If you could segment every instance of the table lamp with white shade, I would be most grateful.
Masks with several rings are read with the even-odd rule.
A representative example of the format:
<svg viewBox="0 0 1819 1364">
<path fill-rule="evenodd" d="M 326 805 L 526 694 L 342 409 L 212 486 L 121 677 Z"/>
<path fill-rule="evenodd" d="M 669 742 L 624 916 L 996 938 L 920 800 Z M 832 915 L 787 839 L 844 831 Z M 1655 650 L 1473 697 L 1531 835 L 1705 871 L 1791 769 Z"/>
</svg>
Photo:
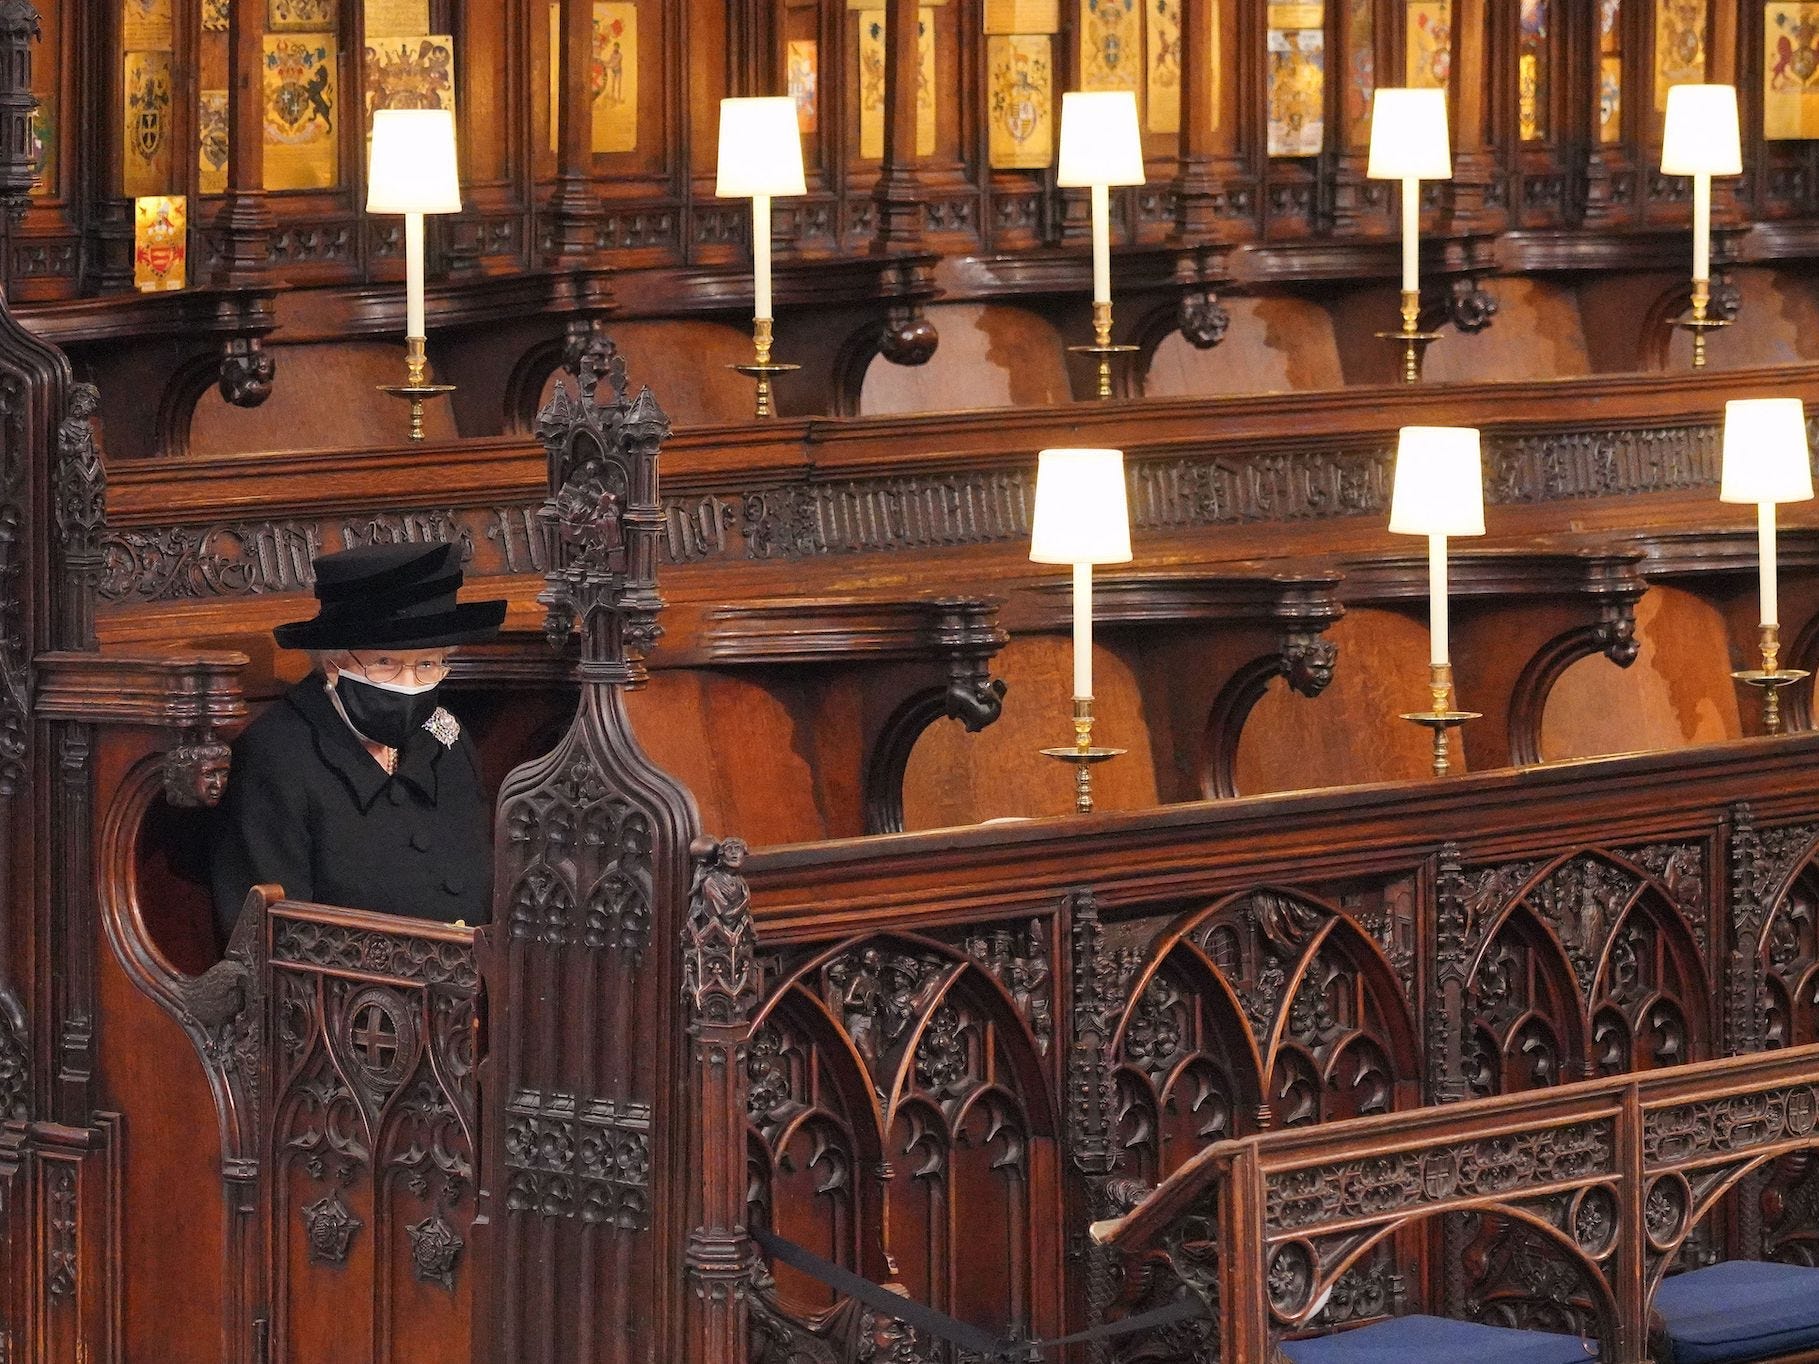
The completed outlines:
<svg viewBox="0 0 1819 1364">
<path fill-rule="evenodd" d="M 788 96 L 728 98 L 721 100 L 716 188 L 717 198 L 750 198 L 752 206 L 752 250 L 754 270 L 754 363 L 732 366 L 757 380 L 756 417 L 773 416 L 771 380 L 776 375 L 798 369 L 797 365 L 772 362 L 773 329 L 771 248 L 772 244 L 771 199 L 807 193 L 796 102 Z"/>
<path fill-rule="evenodd" d="M 1401 181 L 1401 331 L 1378 333 L 1402 346 L 1404 383 L 1418 382 L 1424 348 L 1440 338 L 1437 333 L 1421 333 L 1418 323 L 1420 301 L 1418 267 L 1421 180 L 1448 180 L 1452 174 L 1445 89 L 1383 87 L 1373 94 L 1367 178 Z"/>
<path fill-rule="evenodd" d="M 424 283 L 424 215 L 459 212 L 461 205 L 454 113 L 441 109 L 382 109 L 374 111 L 368 174 L 367 212 L 403 214 L 405 222 L 407 322 L 407 379 L 404 385 L 381 386 L 383 391 L 407 399 L 411 409 L 411 440 L 422 441 L 424 400 L 451 392 L 454 386 L 430 383 L 427 376 Z"/>
<path fill-rule="evenodd" d="M 1730 85 L 1692 84 L 1669 87 L 1664 123 L 1661 171 L 1664 175 L 1691 176 L 1693 192 L 1692 318 L 1678 323 L 1693 332 L 1693 366 L 1705 366 L 1705 332 L 1727 324 L 1725 320 L 1707 317 L 1710 298 L 1710 247 L 1711 183 L 1713 175 L 1740 175 L 1742 168 L 1736 87 Z"/>
<path fill-rule="evenodd" d="M 1447 731 L 1479 715 L 1455 709 L 1450 651 L 1447 570 L 1447 539 L 1451 536 L 1476 536 L 1484 533 L 1480 432 L 1470 428 L 1411 426 L 1400 429 L 1389 529 L 1392 533 L 1426 535 L 1429 548 L 1430 660 L 1429 676 L 1430 710 L 1402 715 L 1434 732 L 1434 775 L 1443 776 L 1449 769 Z"/>
<path fill-rule="evenodd" d="M 1091 210 L 1094 344 L 1069 349 L 1098 357 L 1098 398 L 1113 397 L 1112 358 L 1136 352 L 1136 346 L 1112 344 L 1109 233 L 1109 186 L 1142 185 L 1145 181 L 1143 150 L 1135 94 L 1130 91 L 1066 91 L 1063 95 L 1057 182 L 1063 188 L 1089 187 Z"/>
<path fill-rule="evenodd" d="M 1125 562 L 1132 558 L 1123 452 L 1109 449 L 1051 449 L 1040 452 L 1029 558 L 1035 562 L 1073 566 L 1073 720 L 1076 740 L 1072 747 L 1044 749 L 1043 754 L 1075 764 L 1077 812 L 1092 812 L 1090 767 L 1123 753 L 1123 749 L 1097 748 L 1092 745 L 1092 565 Z"/>
<path fill-rule="evenodd" d="M 1761 690 L 1764 727 L 1768 733 L 1780 732 L 1780 690 L 1808 676 L 1805 671 L 1779 668 L 1778 573 L 1775 505 L 1812 500 L 1814 492 L 1803 402 L 1796 398 L 1760 398 L 1727 401 L 1723 437 L 1720 501 L 1757 506 L 1759 557 L 1759 628 L 1760 668 L 1735 672 L 1732 676 Z"/>
</svg>

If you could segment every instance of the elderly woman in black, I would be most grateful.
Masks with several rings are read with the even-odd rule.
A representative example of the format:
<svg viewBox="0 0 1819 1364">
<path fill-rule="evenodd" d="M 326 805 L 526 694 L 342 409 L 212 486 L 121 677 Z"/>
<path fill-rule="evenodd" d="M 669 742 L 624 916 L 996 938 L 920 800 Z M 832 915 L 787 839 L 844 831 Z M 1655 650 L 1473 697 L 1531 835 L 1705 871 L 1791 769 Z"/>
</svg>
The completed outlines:
<svg viewBox="0 0 1819 1364">
<path fill-rule="evenodd" d="M 438 699 L 450 647 L 493 637 L 505 613 L 504 601 L 457 603 L 462 577 L 457 546 L 412 544 L 365 547 L 324 556 L 315 563 L 318 615 L 273 632 L 281 647 L 309 649 L 317 669 L 266 710 L 237 740 L 213 849 L 213 896 L 218 923 L 229 933 L 252 885 L 277 883 L 289 898 L 444 921 L 486 922 L 491 916 L 491 818 L 472 741 Z"/>
</svg>

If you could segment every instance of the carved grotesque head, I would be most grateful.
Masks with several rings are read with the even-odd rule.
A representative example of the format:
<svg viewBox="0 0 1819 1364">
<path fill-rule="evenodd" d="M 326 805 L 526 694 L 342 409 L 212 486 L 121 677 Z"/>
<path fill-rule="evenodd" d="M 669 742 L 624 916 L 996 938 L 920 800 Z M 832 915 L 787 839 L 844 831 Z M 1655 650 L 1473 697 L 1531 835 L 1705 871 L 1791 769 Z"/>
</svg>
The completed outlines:
<svg viewBox="0 0 1819 1364">
<path fill-rule="evenodd" d="M 77 419 L 86 419 L 92 417 L 99 411 L 99 396 L 97 386 L 86 383 L 76 383 L 71 386 L 67 399 L 67 408 L 69 417 Z"/>
<path fill-rule="evenodd" d="M 211 742 L 179 745 L 166 753 L 162 774 L 165 798 L 169 804 L 189 808 L 201 807 L 212 808 L 218 804 L 224 792 L 229 773 L 231 754 L 227 745 Z"/>
</svg>

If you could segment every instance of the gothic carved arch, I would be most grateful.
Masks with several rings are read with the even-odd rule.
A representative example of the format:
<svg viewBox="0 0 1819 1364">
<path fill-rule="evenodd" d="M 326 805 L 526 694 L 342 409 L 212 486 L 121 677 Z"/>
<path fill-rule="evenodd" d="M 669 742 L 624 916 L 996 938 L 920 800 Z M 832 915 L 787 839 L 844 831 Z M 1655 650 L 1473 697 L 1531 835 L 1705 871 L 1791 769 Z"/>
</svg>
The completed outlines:
<svg viewBox="0 0 1819 1364">
<path fill-rule="evenodd" d="M 748 1145 L 754 1220 L 778 1219 L 781 1229 L 879 1281 L 899 1275 L 913 1296 L 942 1303 L 951 1287 L 917 1278 L 938 1263 L 954 1268 L 950 1307 L 971 1305 L 986 1315 L 1022 1312 L 1027 1322 L 1045 1315 L 1038 1259 L 1046 1252 L 1037 1230 L 1049 1186 L 1033 1177 L 1034 1143 L 1054 1144 L 1058 1121 L 1035 1018 L 988 964 L 946 943 L 909 932 L 843 938 L 775 972 L 754 1022 L 750 1054 Z M 824 1336 L 832 1298 L 780 1266 L 761 1295 L 768 1331 Z M 989 1281 L 1016 1286 L 1003 1303 L 969 1303 L 964 1294 Z M 969 1229 L 987 1225 L 991 1231 L 959 1238 L 952 1219 L 964 1212 Z M 803 1206 L 803 1193 L 827 1196 L 810 1214 Z M 793 1190 L 786 1213 L 783 1186 Z M 973 1273 L 965 1261 L 982 1256 Z"/>
<path fill-rule="evenodd" d="M 160 458 L 186 458 L 190 452 L 192 429 L 196 409 L 205 394 L 219 382 L 222 372 L 222 356 L 217 353 L 200 353 L 192 356 L 179 365 L 168 379 L 160 396 L 155 428 L 155 450 Z"/>
<path fill-rule="evenodd" d="M 1137 351 L 1128 367 L 1132 396 L 1141 396 L 1148 391 L 1149 375 L 1157 350 L 1172 334 L 1183 330 L 1183 318 L 1187 307 L 1185 294 L 1180 297 L 1164 297 L 1143 310 L 1132 323 L 1118 329 L 1126 334 L 1118 339 L 1137 346 Z M 1219 333 L 1222 338 L 1224 328 L 1220 325 Z M 1210 306 L 1219 308 L 1215 300 Z"/>
<path fill-rule="evenodd" d="M 1317 634 L 1317 629 L 1285 631 L 1278 651 L 1248 662 L 1229 679 L 1209 708 L 1203 745 L 1204 765 L 1199 775 L 1202 794 L 1205 799 L 1227 799 L 1239 796 L 1236 778 L 1237 758 L 1245 723 L 1276 677 L 1285 678 L 1291 690 L 1310 699 L 1319 695 L 1331 681 L 1337 658 L 1337 645 Z"/>
<path fill-rule="evenodd" d="M 861 1059 L 840 1024 L 817 996 L 797 983 L 776 993 L 755 1025 L 746 1058 L 747 1102 L 748 1220 L 778 1232 L 874 1279 L 885 1272 L 879 1228 L 882 1213 L 877 1182 L 860 1174 L 883 1163 L 883 1115 Z M 810 1322 L 837 1302 L 823 1286 L 780 1265 L 762 1295 L 782 1321 Z"/>
<path fill-rule="evenodd" d="M 1709 1054 L 1711 1039 L 1709 1013 L 1699 1006 L 1712 997 L 1699 947 L 1681 916 L 1663 903 L 1656 885 L 1647 883 L 1634 895 L 1606 939 L 1596 975 L 1589 988 L 1593 1073 L 1613 1074 L 1702 1059 Z M 1601 1025 L 1621 1029 L 1621 1039 L 1607 1032 L 1601 1039 Z"/>
<path fill-rule="evenodd" d="M 1220 1076 L 1241 1119 L 1230 1135 L 1254 1129 L 1263 1113 L 1266 1074 L 1253 1026 L 1233 985 L 1200 945 L 1173 931 L 1160 938 L 1133 979 L 1107 1045 L 1123 1090 L 1140 1080 L 1148 1108 L 1160 1119 L 1175 1078 L 1199 1057 Z M 1161 1150 L 1144 1167 L 1162 1168 Z M 1126 1117 L 1132 1111 L 1129 1095 L 1119 1101 Z M 1123 1146 L 1131 1150 L 1128 1133 Z"/>
<path fill-rule="evenodd" d="M 1771 1029 L 1785 1029 L 1786 1020 L 1772 1019 L 1768 1006 L 1774 1000 L 1769 981 L 1774 953 L 1782 955 L 1784 969 L 1789 948 L 1799 944 L 1799 911 L 1794 890 L 1819 853 L 1819 825 L 1804 823 L 1758 826 L 1748 805 L 1733 807 L 1728 851 L 1731 888 L 1728 939 L 1723 946 L 1727 977 L 1723 1038 L 1727 1055 L 1778 1045 Z"/>
<path fill-rule="evenodd" d="M 1644 1270 L 1645 1312 L 1652 1314 L 1653 1296 L 1690 1246 L 1697 1244 L 1705 1223 L 1723 1209 L 1728 1195 L 1740 1190 L 1751 1191 L 1756 1187 L 1753 1177 L 1791 1156 L 1810 1156 L 1819 1144 L 1806 1141 L 1684 1172 L 1669 1170 L 1650 1179 L 1645 1202 L 1645 1227 L 1647 1242 Z M 1664 1185 L 1676 1189 L 1671 1225 L 1658 1210 L 1657 1189 Z M 1737 1258 L 1757 1258 L 1760 1252 L 1757 1247 L 1743 1246 L 1734 1251 Z"/>
<path fill-rule="evenodd" d="M 1574 663 L 1602 654 L 1621 668 L 1628 668 L 1639 654 L 1639 645 L 1635 638 L 1634 601 L 1603 608 L 1599 622 L 1569 630 L 1551 639 L 1527 662 L 1512 688 L 1508 720 L 1510 762 L 1517 765 L 1533 765 L 1546 761 L 1540 746 L 1547 701 L 1556 683 Z"/>
<path fill-rule="evenodd" d="M 1495 923 L 1469 969 L 1466 988 L 1467 1012 L 1462 1020 L 1467 1089 L 1475 1097 L 1547 1086 L 1578 1078 L 1579 1058 L 1586 1054 L 1589 1031 L 1568 955 L 1553 931 L 1524 903 L 1515 903 Z"/>
<path fill-rule="evenodd" d="M 1663 844 L 1636 849 L 1576 848 L 1541 860 L 1477 869 L 1467 876 L 1468 932 L 1465 1051 L 1468 1088 L 1480 1094 L 1574 1078 L 1602 1067 L 1664 1064 L 1701 1055 L 1717 1033 L 1706 962 L 1711 926 L 1699 913 L 1704 854 L 1699 844 Z M 1637 971 L 1662 988 L 1643 990 Z"/>
<path fill-rule="evenodd" d="M 1759 974 L 1756 1005 L 1762 1014 L 1762 1045 L 1777 1048 L 1819 1040 L 1819 844 L 1804 848 L 1776 885 L 1764 907 L 1760 930 L 1741 946 Z"/>
<path fill-rule="evenodd" d="M 138 855 L 147 815 L 165 794 L 168 771 L 167 754 L 144 756 L 126 773 L 103 817 L 97 883 L 102 925 L 124 975 L 182 1028 L 196 1050 L 213 1094 L 223 1159 L 250 1159 L 256 1155 L 260 1036 L 258 986 L 254 955 L 260 927 L 255 916 L 244 916 L 224 958 L 197 977 L 181 971 L 160 949 L 147 928 L 139 898 Z"/>
<path fill-rule="evenodd" d="M 1374 1112 L 1395 1102 L 1394 1077 L 1417 1071 L 1419 1050 L 1407 993 L 1380 945 L 1334 904 L 1300 891 L 1275 887 L 1253 887 L 1224 897 L 1175 921 L 1165 942 L 1192 946 L 1238 1002 L 1256 1047 L 1257 1066 L 1275 1122 L 1295 1121 L 1296 1108 L 1274 1109 L 1275 1100 L 1287 1098 L 1293 1070 L 1321 1096 L 1312 1110 L 1300 1112 L 1299 1121 L 1333 1116 L 1332 1101 L 1346 1087 L 1337 1083 L 1344 1066 L 1363 1067 L 1352 1077 L 1356 1083 L 1368 1070 L 1392 1087 L 1356 1108 L 1340 1102 L 1339 1112 Z"/>
<path fill-rule="evenodd" d="M 522 354 L 513 365 L 506 380 L 504 392 L 503 434 L 522 435 L 535 431 L 544 391 L 552 375 L 562 368 L 571 344 L 565 340 L 552 338 L 533 345 Z"/>
<path fill-rule="evenodd" d="M 1312 1321 L 1344 1275 L 1363 1264 L 1376 1248 L 1449 1214 L 1419 1208 L 1356 1235 L 1340 1235 L 1331 1245 L 1295 1240 L 1282 1241 L 1275 1249 L 1270 1262 L 1270 1311 L 1278 1331 L 1294 1330 Z M 1578 1199 L 1563 1203 L 1526 1206 L 1511 1202 L 1492 1202 L 1474 1210 L 1481 1216 L 1508 1222 L 1556 1253 L 1555 1262 L 1580 1282 L 1600 1325 L 1600 1339 L 1607 1349 L 1615 1343 L 1618 1324 L 1617 1302 L 1603 1266 L 1614 1258 L 1618 1241 L 1614 1234 L 1594 1253 L 1554 1220 L 1563 1214 L 1571 1221 Z M 1585 1195 L 1604 1187 L 1592 1186 Z"/>
</svg>

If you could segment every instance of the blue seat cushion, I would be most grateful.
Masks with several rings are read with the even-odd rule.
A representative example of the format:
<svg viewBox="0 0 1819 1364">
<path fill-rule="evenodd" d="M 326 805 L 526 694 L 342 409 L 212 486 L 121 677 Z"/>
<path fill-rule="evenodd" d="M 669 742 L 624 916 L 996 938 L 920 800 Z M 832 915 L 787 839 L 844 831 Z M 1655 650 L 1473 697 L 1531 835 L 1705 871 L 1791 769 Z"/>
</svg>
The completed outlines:
<svg viewBox="0 0 1819 1364">
<path fill-rule="evenodd" d="M 1389 1319 L 1353 1330 L 1281 1343 L 1281 1352 L 1296 1364 L 1462 1364 L 1582 1364 L 1598 1358 L 1598 1342 L 1565 1335 L 1502 1328 L 1450 1319 L 1418 1315 Z"/>
<path fill-rule="evenodd" d="M 1819 1345 L 1819 1269 L 1765 1262 L 1727 1261 L 1667 1278 L 1657 1290 L 1653 1306 L 1673 1347 L 1675 1364 L 1714 1364 L 1763 1359 Z"/>
</svg>

